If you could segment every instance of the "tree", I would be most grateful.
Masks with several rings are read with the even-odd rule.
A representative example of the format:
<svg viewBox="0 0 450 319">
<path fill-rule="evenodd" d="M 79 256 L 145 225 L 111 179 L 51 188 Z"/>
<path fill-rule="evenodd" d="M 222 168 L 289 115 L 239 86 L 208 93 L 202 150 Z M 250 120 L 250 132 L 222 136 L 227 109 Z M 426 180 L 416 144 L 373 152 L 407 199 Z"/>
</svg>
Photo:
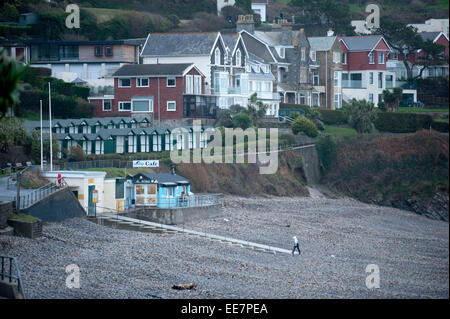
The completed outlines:
<svg viewBox="0 0 450 319">
<path fill-rule="evenodd" d="M 418 77 L 422 78 L 422 73 L 431 66 L 448 64 L 448 58 L 444 55 L 445 47 L 436 43 L 430 40 L 423 42 L 422 49 L 425 55 L 419 55 L 417 59 L 418 63 L 417 64 L 423 67 L 420 69 Z"/>
<path fill-rule="evenodd" d="M 430 41 L 425 42 L 417 32 L 417 28 L 405 24 L 391 19 L 381 18 L 380 25 L 376 32 L 383 35 L 386 40 L 392 48 L 403 55 L 403 63 L 406 69 L 408 79 L 413 79 L 413 67 L 422 65 L 423 67 L 419 75 L 421 77 L 423 70 L 434 64 L 443 64 L 445 60 L 443 53 L 443 47 Z M 423 50 L 428 53 L 424 56 L 420 56 L 416 57 L 418 50 Z"/>
<path fill-rule="evenodd" d="M 8 153 L 10 145 L 20 146 L 24 146 L 31 142 L 29 137 L 26 132 L 23 128 L 21 123 L 18 119 L 14 118 L 5 118 L 0 120 L 0 153 Z"/>
<path fill-rule="evenodd" d="M 235 6 L 242 9 L 243 10 L 247 13 L 252 13 L 251 4 L 251 0 L 236 0 L 235 2 Z"/>
<path fill-rule="evenodd" d="M 70 147 L 69 152 L 69 157 L 74 159 L 74 160 L 78 162 L 81 161 L 85 161 L 86 159 L 86 155 L 83 149 L 78 145 Z"/>
<path fill-rule="evenodd" d="M 251 118 L 254 123 L 256 123 L 258 119 L 259 119 L 265 116 L 268 106 L 260 101 L 257 101 L 257 93 L 255 93 L 251 95 L 249 103 L 247 107 L 247 111 L 246 112 Z"/>
<path fill-rule="evenodd" d="M 234 115 L 232 121 L 234 129 L 235 128 L 239 127 L 243 129 L 244 130 L 248 128 L 252 125 L 252 121 L 250 117 L 247 113 L 242 113 L 244 112 Z"/>
<path fill-rule="evenodd" d="M 349 104 L 344 105 L 343 109 L 347 117 L 347 121 L 349 125 L 353 128 L 359 133 L 370 133 L 375 129 L 374 123 L 376 119 L 376 110 L 373 104 L 365 100 L 360 100 L 352 99 Z"/>
<path fill-rule="evenodd" d="M 35 163 L 40 163 L 40 145 L 41 140 L 40 135 L 40 131 L 36 130 L 32 134 L 31 157 Z M 49 133 L 43 133 L 43 153 L 44 159 L 49 160 L 50 158 L 50 150 Z M 56 135 L 52 135 L 52 146 L 53 158 L 56 158 L 60 150 L 59 144 L 55 136 Z"/>
<path fill-rule="evenodd" d="M 11 110 L 15 112 L 19 103 L 19 94 L 18 90 L 19 86 L 19 81 L 24 74 L 26 68 L 19 63 L 6 56 L 3 50 L 0 53 L 0 119 L 1 119 Z"/>
<path fill-rule="evenodd" d="M 398 107 L 403 94 L 403 90 L 401 87 L 397 87 L 393 89 L 393 92 L 391 92 L 387 89 L 383 90 L 382 94 L 383 96 L 383 100 L 385 104 L 385 107 L 387 111 L 395 112 Z"/>
</svg>

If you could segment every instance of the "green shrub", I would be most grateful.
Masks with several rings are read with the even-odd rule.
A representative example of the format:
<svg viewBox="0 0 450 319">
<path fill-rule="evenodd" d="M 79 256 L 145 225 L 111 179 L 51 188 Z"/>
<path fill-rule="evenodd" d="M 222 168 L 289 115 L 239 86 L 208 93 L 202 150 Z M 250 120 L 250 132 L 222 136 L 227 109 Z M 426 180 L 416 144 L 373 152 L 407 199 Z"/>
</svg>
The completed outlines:
<svg viewBox="0 0 450 319">
<path fill-rule="evenodd" d="M 383 131 L 395 133 L 406 133 L 415 132 L 422 129 L 429 129 L 430 125 L 432 124 L 433 120 L 431 116 L 427 114 L 407 113 L 399 113 L 386 112 L 382 113 L 379 113 L 375 122 L 375 126 L 379 131 Z"/>
<path fill-rule="evenodd" d="M 289 112 L 289 117 L 295 119 L 297 119 L 301 114 L 298 112 L 291 112 L 290 114 Z"/>
<path fill-rule="evenodd" d="M 239 113 L 235 115 L 232 120 L 233 126 L 235 128 L 239 127 L 243 129 L 244 130 L 251 126 L 252 125 L 252 121 L 248 114 L 244 113 Z"/>
<path fill-rule="evenodd" d="M 321 115 L 321 120 L 327 125 L 339 125 L 346 124 L 347 120 L 345 113 L 341 110 L 330 110 L 320 109 L 319 111 Z"/>
<path fill-rule="evenodd" d="M 319 133 L 317 128 L 313 122 L 305 117 L 301 116 L 303 117 L 298 118 L 293 122 L 291 127 L 292 129 L 293 134 L 297 135 L 298 133 L 302 132 L 306 135 L 310 137 L 317 137 Z"/>
<path fill-rule="evenodd" d="M 337 157 L 338 150 L 338 145 L 334 138 L 330 135 L 326 135 L 318 138 L 315 146 L 317 150 L 321 167 L 327 172 L 330 170 L 332 163 L 336 161 Z"/>
</svg>

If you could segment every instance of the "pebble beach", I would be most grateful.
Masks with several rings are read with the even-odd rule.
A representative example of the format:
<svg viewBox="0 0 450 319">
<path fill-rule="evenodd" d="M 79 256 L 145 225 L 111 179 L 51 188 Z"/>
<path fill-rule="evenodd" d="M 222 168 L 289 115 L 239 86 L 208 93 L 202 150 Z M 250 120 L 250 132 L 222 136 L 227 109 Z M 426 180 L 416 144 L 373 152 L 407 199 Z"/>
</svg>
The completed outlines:
<svg viewBox="0 0 450 319">
<path fill-rule="evenodd" d="M 246 198 L 226 196 L 222 216 L 209 219 L 192 221 L 183 226 L 187 228 L 292 250 L 294 234 L 298 238 L 302 254 L 296 255 L 264 252 L 181 233 L 156 233 L 110 228 L 79 218 L 44 225 L 43 238 L 31 239 L 8 236 L 0 237 L 0 254 L 18 257 L 26 298 L 289 298 L 449 298 L 449 228 L 447 222 L 434 220 L 405 211 L 362 203 L 348 198 L 330 199 L 313 192 L 311 197 L 258 197 Z M 65 268 L 74 263 L 80 268 L 80 288 L 67 289 Z M 379 268 L 380 287 L 371 289 L 366 287 L 366 267 L 371 264 Z M 196 290 L 174 290 L 172 285 L 196 283 Z"/>
</svg>

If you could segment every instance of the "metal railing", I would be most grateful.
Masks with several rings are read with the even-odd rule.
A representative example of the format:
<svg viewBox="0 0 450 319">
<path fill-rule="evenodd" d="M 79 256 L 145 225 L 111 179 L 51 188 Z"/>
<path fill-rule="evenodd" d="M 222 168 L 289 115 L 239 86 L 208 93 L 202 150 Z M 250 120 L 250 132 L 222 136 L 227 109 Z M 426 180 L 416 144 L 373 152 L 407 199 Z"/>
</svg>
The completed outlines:
<svg viewBox="0 0 450 319">
<path fill-rule="evenodd" d="M 20 209 L 24 209 L 30 207 L 35 203 L 56 192 L 67 187 L 69 187 L 63 177 L 61 185 L 55 184 L 51 182 L 20 197 Z M 13 201 L 17 202 L 17 196 L 15 196 Z"/>
<path fill-rule="evenodd" d="M 197 194 L 193 195 L 189 195 L 176 197 L 158 198 L 158 208 L 169 208 L 192 207 L 205 207 L 217 205 L 223 205 L 223 194 Z M 139 205 L 136 206 L 139 207 Z"/>
<path fill-rule="evenodd" d="M 16 282 L 18 286 L 18 289 L 24 299 L 25 299 L 25 295 L 23 290 L 23 286 L 20 273 L 18 266 L 18 264 L 15 257 L 7 256 L 0 256 L 1 268 L 0 276 L 1 280 L 5 280 L 5 277 L 10 283 L 15 282 Z M 15 271 L 15 276 L 13 272 L 13 271 Z M 8 261 L 9 263 L 9 268 L 8 265 Z"/>
</svg>

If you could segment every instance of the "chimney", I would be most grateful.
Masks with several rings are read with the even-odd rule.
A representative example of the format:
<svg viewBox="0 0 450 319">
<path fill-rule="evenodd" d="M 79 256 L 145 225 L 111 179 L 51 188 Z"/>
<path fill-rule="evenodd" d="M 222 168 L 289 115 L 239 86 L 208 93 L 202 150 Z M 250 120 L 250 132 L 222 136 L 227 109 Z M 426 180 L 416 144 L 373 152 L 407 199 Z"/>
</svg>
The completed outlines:
<svg viewBox="0 0 450 319">
<path fill-rule="evenodd" d="M 327 32 L 327 36 L 330 37 L 334 35 L 334 32 L 331 27 L 330 27 L 328 31 Z"/>
<path fill-rule="evenodd" d="M 253 34 L 254 32 L 255 26 L 253 18 L 253 15 L 239 15 L 236 24 L 236 31 L 239 32 L 243 30 L 245 30 L 250 33 Z"/>
</svg>

